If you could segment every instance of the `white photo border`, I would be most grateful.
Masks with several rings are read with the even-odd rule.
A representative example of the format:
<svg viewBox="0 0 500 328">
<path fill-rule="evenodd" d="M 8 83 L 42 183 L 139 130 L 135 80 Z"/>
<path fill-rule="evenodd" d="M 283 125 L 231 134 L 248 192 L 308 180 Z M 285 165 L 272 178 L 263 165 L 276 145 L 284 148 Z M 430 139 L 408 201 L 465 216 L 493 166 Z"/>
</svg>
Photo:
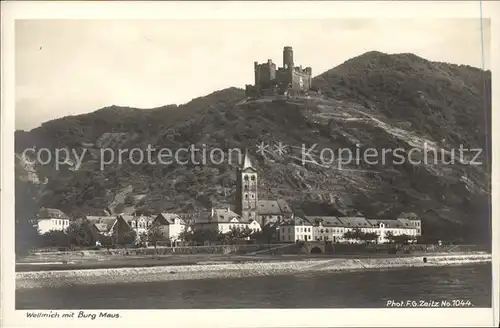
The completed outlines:
<svg viewBox="0 0 500 328">
<path fill-rule="evenodd" d="M 497 188 L 499 180 L 498 159 L 499 130 L 493 127 L 499 127 L 499 101 L 493 96 L 492 107 L 492 153 L 493 161 L 492 176 L 493 286 L 493 309 L 312 309 L 276 310 L 260 309 L 238 310 L 119 310 L 121 319 L 87 321 L 55 319 L 26 319 L 26 311 L 15 310 L 14 201 L 14 121 L 15 114 L 14 51 L 14 23 L 16 19 L 297 19 L 374 18 L 475 18 L 480 19 L 480 1 L 443 1 L 439 2 L 395 1 L 380 2 L 328 1 L 225 2 L 200 2 L 96 1 L 80 2 L 43 1 L 37 2 L 9 1 L 2 2 L 1 77 L 1 180 L 1 274 L 2 322 L 5 327 L 65 327 L 70 323 L 73 327 L 97 325 L 109 328 L 110 324 L 118 326 L 136 326 L 155 325 L 177 327 L 198 327 L 202 326 L 219 327 L 274 327 L 397 326 L 415 327 L 436 326 L 487 326 L 498 325 L 499 305 L 499 240 L 500 224 L 498 217 L 499 192 Z M 492 60 L 499 58 L 500 24 L 500 2 L 485 0 L 482 4 L 482 18 L 491 18 L 491 71 L 498 71 L 499 63 Z M 492 95 L 500 95 L 500 83 L 492 83 Z"/>
</svg>

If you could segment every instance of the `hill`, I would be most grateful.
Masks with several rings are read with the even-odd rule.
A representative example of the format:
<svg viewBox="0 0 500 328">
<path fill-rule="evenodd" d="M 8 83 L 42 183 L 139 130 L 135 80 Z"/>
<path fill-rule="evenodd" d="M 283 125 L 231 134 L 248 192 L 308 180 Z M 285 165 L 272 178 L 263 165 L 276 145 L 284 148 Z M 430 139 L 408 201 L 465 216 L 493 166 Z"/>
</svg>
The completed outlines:
<svg viewBox="0 0 500 328">
<path fill-rule="evenodd" d="M 28 184 L 36 185 L 36 204 L 57 208 L 74 215 L 102 212 L 106 207 L 118 212 L 136 209 L 159 211 L 194 211 L 234 203 L 236 160 L 225 161 L 220 164 L 174 164 L 166 165 L 132 164 L 129 159 L 100 169 L 100 149 L 167 148 L 173 151 L 194 144 L 200 149 L 250 149 L 260 176 L 259 198 L 287 198 L 297 212 L 320 215 L 345 213 L 365 215 L 371 217 L 393 217 L 402 212 L 415 212 L 422 218 L 425 234 L 458 238 L 473 242 L 489 239 L 490 165 L 489 155 L 491 128 L 491 73 L 472 67 L 432 62 L 411 54 L 389 55 L 377 52 L 370 52 L 354 58 L 314 78 L 313 84 L 327 97 L 316 99 L 242 103 L 245 91 L 235 88 L 221 90 L 179 106 L 168 106 L 147 110 L 112 106 L 87 114 L 53 120 L 30 132 L 16 131 L 16 151 L 19 155 L 26 147 L 68 148 L 85 155 L 82 165 L 76 170 L 74 160 L 56 170 L 54 165 L 30 165 L 18 157 L 17 190 Z M 351 163 L 339 169 L 338 162 L 327 165 L 302 162 L 302 144 L 308 149 L 317 144 L 312 156 L 317 160 L 321 149 L 405 149 L 405 154 L 412 148 L 423 150 L 425 143 L 444 153 L 449 161 L 452 150 L 460 147 L 485 149 L 475 161 L 482 161 L 482 165 L 461 164 L 458 160 L 451 164 L 432 164 L 393 163 L 393 154 L 385 164 Z M 262 142 L 287 144 L 286 154 L 255 154 L 255 146 Z M 182 159 L 189 159 L 189 154 L 183 154 Z"/>
</svg>

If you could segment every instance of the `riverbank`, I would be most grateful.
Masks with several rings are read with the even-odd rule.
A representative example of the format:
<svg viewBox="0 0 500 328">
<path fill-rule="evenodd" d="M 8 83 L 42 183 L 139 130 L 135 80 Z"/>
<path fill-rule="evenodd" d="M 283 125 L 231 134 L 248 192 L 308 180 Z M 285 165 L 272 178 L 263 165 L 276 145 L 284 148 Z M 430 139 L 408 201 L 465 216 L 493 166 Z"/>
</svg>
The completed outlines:
<svg viewBox="0 0 500 328">
<path fill-rule="evenodd" d="M 238 263 L 257 262 L 282 262 L 316 260 L 325 260 L 341 258 L 346 259 L 387 258 L 414 257 L 436 255 L 451 255 L 447 253 L 427 254 L 428 253 L 409 254 L 397 254 L 376 253 L 372 254 L 322 254 L 318 255 L 310 254 L 292 254 L 272 255 L 266 254 L 244 255 L 198 254 L 164 255 L 142 256 L 120 256 L 112 255 L 96 257 L 92 256 L 86 257 L 67 255 L 38 256 L 26 257 L 20 260 L 16 264 L 16 272 L 39 271 L 45 271 L 103 269 L 144 267 L 171 266 L 194 265 Z M 473 254 L 487 254 L 477 252 Z"/>
<path fill-rule="evenodd" d="M 316 258 L 312 259 L 280 261 L 273 260 L 263 261 L 248 260 L 244 262 L 236 263 L 229 261 L 212 263 L 208 262 L 189 265 L 178 265 L 147 267 L 111 268 L 101 269 L 75 270 L 53 270 L 21 272 L 16 272 L 16 289 L 23 289 L 49 287 L 56 287 L 72 285 L 83 285 L 148 282 L 180 280 L 217 279 L 257 276 L 281 275 L 316 272 L 385 269 L 395 268 L 456 265 L 491 262 L 491 254 L 455 254 L 451 255 L 439 255 L 425 256 L 426 260 L 421 256 L 386 257 L 372 258 L 332 258 L 324 259 Z"/>
</svg>

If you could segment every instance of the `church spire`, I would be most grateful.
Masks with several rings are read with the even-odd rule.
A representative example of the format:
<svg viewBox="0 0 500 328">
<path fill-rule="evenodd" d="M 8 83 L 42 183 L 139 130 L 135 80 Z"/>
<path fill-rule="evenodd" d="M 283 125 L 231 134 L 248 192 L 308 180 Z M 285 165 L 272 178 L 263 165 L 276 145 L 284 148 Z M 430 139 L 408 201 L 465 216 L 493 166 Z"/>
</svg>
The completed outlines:
<svg viewBox="0 0 500 328">
<path fill-rule="evenodd" d="M 243 167 L 242 169 L 244 170 L 248 168 L 254 168 L 251 162 L 250 158 L 248 154 L 248 150 L 246 148 L 245 153 Z"/>
</svg>

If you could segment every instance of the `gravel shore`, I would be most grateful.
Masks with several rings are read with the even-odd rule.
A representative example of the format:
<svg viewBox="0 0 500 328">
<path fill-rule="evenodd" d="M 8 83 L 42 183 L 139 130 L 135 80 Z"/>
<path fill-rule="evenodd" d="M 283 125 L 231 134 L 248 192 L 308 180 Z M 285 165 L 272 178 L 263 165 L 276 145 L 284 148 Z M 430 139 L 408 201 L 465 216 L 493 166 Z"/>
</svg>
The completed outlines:
<svg viewBox="0 0 500 328">
<path fill-rule="evenodd" d="M 67 286 L 77 284 L 104 284 L 138 282 L 147 282 L 177 280 L 212 279 L 218 279 L 253 276 L 280 275 L 313 272 L 356 270 L 433 266 L 454 265 L 491 262 L 491 254 L 461 255 L 455 254 L 453 255 L 427 256 L 425 263 L 422 257 L 366 258 L 356 259 L 352 258 L 318 259 L 295 261 L 258 262 L 205 264 L 149 267 L 121 268 L 77 270 L 68 270 L 25 272 L 16 272 L 16 289 Z"/>
</svg>

